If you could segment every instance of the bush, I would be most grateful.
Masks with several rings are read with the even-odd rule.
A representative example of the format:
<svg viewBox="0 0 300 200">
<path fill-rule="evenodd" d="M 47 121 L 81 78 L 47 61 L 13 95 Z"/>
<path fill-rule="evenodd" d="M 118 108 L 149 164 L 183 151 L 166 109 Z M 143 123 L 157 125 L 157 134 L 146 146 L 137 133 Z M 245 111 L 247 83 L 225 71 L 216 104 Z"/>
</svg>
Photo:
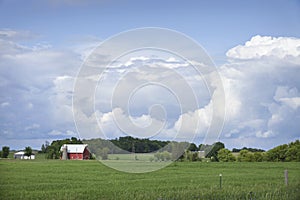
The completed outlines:
<svg viewBox="0 0 300 200">
<path fill-rule="evenodd" d="M 218 151 L 218 156 L 217 156 L 219 161 L 224 162 L 231 162 L 236 161 L 236 158 L 235 157 L 230 150 L 223 148 Z"/>
<path fill-rule="evenodd" d="M 105 146 L 102 150 L 101 148 L 100 155 L 102 159 L 103 160 L 107 160 L 108 159 L 108 155 L 109 149 L 106 147 Z"/>
<path fill-rule="evenodd" d="M 171 160 L 171 154 L 169 152 L 165 151 L 163 152 L 158 152 L 154 154 L 155 159 L 158 161 L 167 161 Z"/>
<path fill-rule="evenodd" d="M 95 160 L 96 159 L 96 155 L 92 153 L 91 152 L 89 160 L 90 159 L 91 160 Z"/>
<path fill-rule="evenodd" d="M 192 161 L 190 162 L 199 161 L 201 160 L 198 155 L 198 152 L 192 152 L 188 150 L 186 151 L 185 151 L 184 155 L 184 159 L 187 161 Z"/>
<path fill-rule="evenodd" d="M 254 156 L 254 155 L 247 150 L 241 150 L 239 155 L 237 159 L 239 162 L 251 162 L 255 161 Z"/>
<path fill-rule="evenodd" d="M 254 156 L 254 161 L 258 162 L 262 162 L 264 158 L 263 157 L 263 153 L 261 152 L 256 152 L 252 155 Z"/>
</svg>

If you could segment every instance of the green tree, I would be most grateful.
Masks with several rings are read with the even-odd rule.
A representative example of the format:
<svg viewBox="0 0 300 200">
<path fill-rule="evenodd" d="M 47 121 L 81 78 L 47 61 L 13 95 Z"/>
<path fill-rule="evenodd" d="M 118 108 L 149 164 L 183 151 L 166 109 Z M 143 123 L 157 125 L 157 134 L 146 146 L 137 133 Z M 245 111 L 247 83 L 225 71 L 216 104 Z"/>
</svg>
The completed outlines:
<svg viewBox="0 0 300 200">
<path fill-rule="evenodd" d="M 226 147 L 225 146 L 222 142 L 217 142 L 213 144 L 211 148 L 208 148 L 210 149 L 206 151 L 209 151 L 206 155 L 207 158 L 211 158 L 213 162 L 214 161 L 218 161 L 218 156 L 217 158 L 218 152 L 219 150 Z"/>
<path fill-rule="evenodd" d="M 254 155 L 247 150 L 241 150 L 239 153 L 239 155 L 237 159 L 239 162 L 253 162 L 254 160 Z"/>
<path fill-rule="evenodd" d="M 58 147 L 50 145 L 47 149 L 47 159 L 59 159 L 60 157 L 60 153 Z"/>
<path fill-rule="evenodd" d="M 286 155 L 289 148 L 290 147 L 286 144 L 282 145 L 281 145 L 274 148 L 266 152 L 268 153 L 266 153 L 267 159 L 269 161 L 276 162 L 281 161 L 285 161 L 286 159 Z"/>
<path fill-rule="evenodd" d="M 182 160 L 184 156 L 185 150 L 188 148 L 189 144 L 190 143 L 184 142 L 172 142 L 171 147 L 172 145 L 172 151 L 171 149 L 172 155 L 172 159 L 173 161 L 178 160 Z"/>
<path fill-rule="evenodd" d="M 161 152 L 156 152 L 154 155 L 154 157 L 156 161 L 160 161 L 161 159 Z"/>
<path fill-rule="evenodd" d="M 162 156 L 164 161 L 167 161 L 171 160 L 171 154 L 169 152 L 165 151 L 163 153 L 162 151 Z"/>
<path fill-rule="evenodd" d="M 262 162 L 263 160 L 263 153 L 261 152 L 254 152 L 253 157 L 254 157 L 254 161 L 258 162 Z"/>
<path fill-rule="evenodd" d="M 197 144 L 191 143 L 188 148 L 189 151 L 198 151 L 198 147 L 195 145 Z"/>
<path fill-rule="evenodd" d="M 300 141 L 298 140 L 296 140 L 296 141 L 289 144 L 289 147 L 286 153 L 286 161 L 300 161 Z"/>
<path fill-rule="evenodd" d="M 41 153 L 45 153 L 46 152 L 46 148 L 44 144 L 42 144 L 41 149 Z"/>
<path fill-rule="evenodd" d="M 2 149 L 1 157 L 4 158 L 8 158 L 9 153 L 9 149 L 11 149 L 7 146 L 3 146 Z"/>
<path fill-rule="evenodd" d="M 223 148 L 219 150 L 218 153 L 217 157 L 219 161 L 224 162 L 231 162 L 236 161 L 236 158 L 235 157 L 230 150 Z"/>
<path fill-rule="evenodd" d="M 103 150 L 100 151 L 100 155 L 102 159 L 103 160 L 107 160 L 108 158 L 109 148 L 105 147 L 101 149 Z"/>
<path fill-rule="evenodd" d="M 32 148 L 28 146 L 28 147 L 25 148 L 25 154 L 24 155 L 29 157 L 31 159 L 32 152 Z"/>
</svg>

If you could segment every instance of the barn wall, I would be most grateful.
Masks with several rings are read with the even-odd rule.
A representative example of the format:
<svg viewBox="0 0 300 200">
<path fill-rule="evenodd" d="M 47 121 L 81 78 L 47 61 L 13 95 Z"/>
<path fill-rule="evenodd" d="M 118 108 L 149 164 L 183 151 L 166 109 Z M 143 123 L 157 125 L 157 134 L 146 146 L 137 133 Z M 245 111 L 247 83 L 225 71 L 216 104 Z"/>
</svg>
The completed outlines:
<svg viewBox="0 0 300 200">
<path fill-rule="evenodd" d="M 90 157 L 90 153 L 88 149 L 86 147 L 83 153 L 83 159 L 88 160 Z"/>
<path fill-rule="evenodd" d="M 70 160 L 82 160 L 83 158 L 83 154 L 81 153 L 69 153 L 68 156 Z"/>
</svg>

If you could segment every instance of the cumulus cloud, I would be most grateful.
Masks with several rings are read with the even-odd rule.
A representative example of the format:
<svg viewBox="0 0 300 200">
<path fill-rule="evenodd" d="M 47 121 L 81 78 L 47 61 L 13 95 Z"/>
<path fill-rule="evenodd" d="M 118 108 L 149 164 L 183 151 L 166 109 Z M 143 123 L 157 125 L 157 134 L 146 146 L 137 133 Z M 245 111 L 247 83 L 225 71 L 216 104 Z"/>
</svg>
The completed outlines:
<svg viewBox="0 0 300 200">
<path fill-rule="evenodd" d="M 138 137 L 147 138 L 152 137 L 159 133 L 164 127 L 164 121 L 156 120 L 158 119 L 153 118 L 149 115 L 144 114 L 144 115 L 134 117 L 126 114 L 124 112 L 121 108 L 115 108 L 110 112 L 102 114 L 98 119 L 98 124 L 99 122 L 100 127 L 104 133 L 108 138 L 112 138 L 112 134 L 121 133 L 126 135 L 130 135 L 134 137 Z"/>
<path fill-rule="evenodd" d="M 0 31 L 0 89 L 1 93 L 0 100 L 2 103 L 0 107 L 6 111 L 1 113 L 1 119 L 0 128 L 2 133 L 8 133 L 1 135 L 4 140 L 10 140 L 14 138 L 19 138 L 22 144 L 22 140 L 50 137 L 47 134 L 53 127 L 65 129 L 75 130 L 72 118 L 71 103 L 71 92 L 73 83 L 67 79 L 75 75 L 80 64 L 79 55 L 70 51 L 64 51 L 47 46 L 44 46 L 39 43 L 28 46 L 21 45 L 19 41 L 28 40 L 36 36 L 28 32 L 9 30 L 5 29 Z"/>
<path fill-rule="evenodd" d="M 275 38 L 271 37 L 254 36 L 251 40 L 246 42 L 245 45 L 240 45 L 229 50 L 226 54 L 231 61 L 220 67 L 220 72 L 222 76 L 226 95 L 227 120 L 223 131 L 224 139 L 230 146 L 264 146 L 267 148 L 284 142 L 288 142 L 299 137 L 299 125 L 297 122 L 300 116 L 299 103 L 299 92 L 300 82 L 296 74 L 300 74 L 300 39 L 296 38 L 282 37 Z"/>
<path fill-rule="evenodd" d="M 108 138 L 113 138 L 126 135 L 164 139 L 171 139 L 176 138 L 180 140 L 198 138 L 195 142 L 200 143 L 211 125 L 213 114 L 218 117 L 222 116 L 214 108 L 226 105 L 226 120 L 221 139 L 229 147 L 238 147 L 247 146 L 269 148 L 284 142 L 288 142 L 299 137 L 300 105 L 300 43 L 298 38 L 283 37 L 255 36 L 245 43 L 228 50 L 227 54 L 229 61 L 218 68 L 223 81 L 223 89 L 214 82 L 214 74 L 200 64 L 191 62 L 187 63 L 177 57 L 168 55 L 157 56 L 148 56 L 137 54 L 125 56 L 115 62 L 101 75 L 95 69 L 106 59 L 105 55 L 95 55 L 88 64 L 91 70 L 95 70 L 80 86 L 83 92 L 82 96 L 77 103 L 81 105 L 80 109 L 72 109 L 72 100 L 74 83 L 76 79 L 76 74 L 82 62 L 94 47 L 91 41 L 65 51 L 46 45 L 38 48 L 39 44 L 28 46 L 21 45 L 20 41 L 22 33 L 12 30 L 0 30 L 0 89 L 1 93 L 0 100 L 0 135 L 8 145 L 18 141 L 32 141 L 36 144 L 48 140 L 77 135 L 73 119 L 73 110 L 80 123 L 76 124 L 82 138 L 94 138 L 102 136 Z M 189 64 L 201 65 L 207 73 L 199 74 Z M 224 89 L 226 102 L 219 102 L 220 91 Z M 91 85 L 97 85 L 97 89 L 89 87 Z M 212 80 L 206 84 L 205 80 Z M 90 92 L 95 95 L 89 96 Z"/>
<path fill-rule="evenodd" d="M 228 58 L 235 59 L 259 59 L 263 57 L 269 57 L 271 56 L 276 58 L 283 59 L 289 57 L 300 57 L 300 39 L 298 38 L 281 37 L 275 38 L 277 37 L 263 36 L 258 35 L 253 37 L 243 45 L 239 45 L 229 50 L 226 54 Z"/>
<path fill-rule="evenodd" d="M 209 103 L 211 104 L 209 104 L 203 108 L 197 109 L 197 110 L 181 114 L 176 122 L 175 121 L 174 127 L 175 131 L 184 136 L 188 139 L 191 139 L 195 137 L 204 137 L 207 132 L 209 127 L 211 124 L 213 108 L 212 107 L 212 102 Z"/>
</svg>

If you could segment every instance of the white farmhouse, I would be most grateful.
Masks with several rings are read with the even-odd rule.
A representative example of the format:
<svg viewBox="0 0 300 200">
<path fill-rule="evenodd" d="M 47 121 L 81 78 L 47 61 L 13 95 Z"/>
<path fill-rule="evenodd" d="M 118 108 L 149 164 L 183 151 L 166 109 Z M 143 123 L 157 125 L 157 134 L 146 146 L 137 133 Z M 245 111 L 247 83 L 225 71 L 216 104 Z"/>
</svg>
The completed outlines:
<svg viewBox="0 0 300 200">
<path fill-rule="evenodd" d="M 31 156 L 27 156 L 26 157 L 25 152 L 21 151 L 14 154 L 14 156 L 15 159 L 35 159 L 35 155 L 33 153 Z"/>
</svg>

